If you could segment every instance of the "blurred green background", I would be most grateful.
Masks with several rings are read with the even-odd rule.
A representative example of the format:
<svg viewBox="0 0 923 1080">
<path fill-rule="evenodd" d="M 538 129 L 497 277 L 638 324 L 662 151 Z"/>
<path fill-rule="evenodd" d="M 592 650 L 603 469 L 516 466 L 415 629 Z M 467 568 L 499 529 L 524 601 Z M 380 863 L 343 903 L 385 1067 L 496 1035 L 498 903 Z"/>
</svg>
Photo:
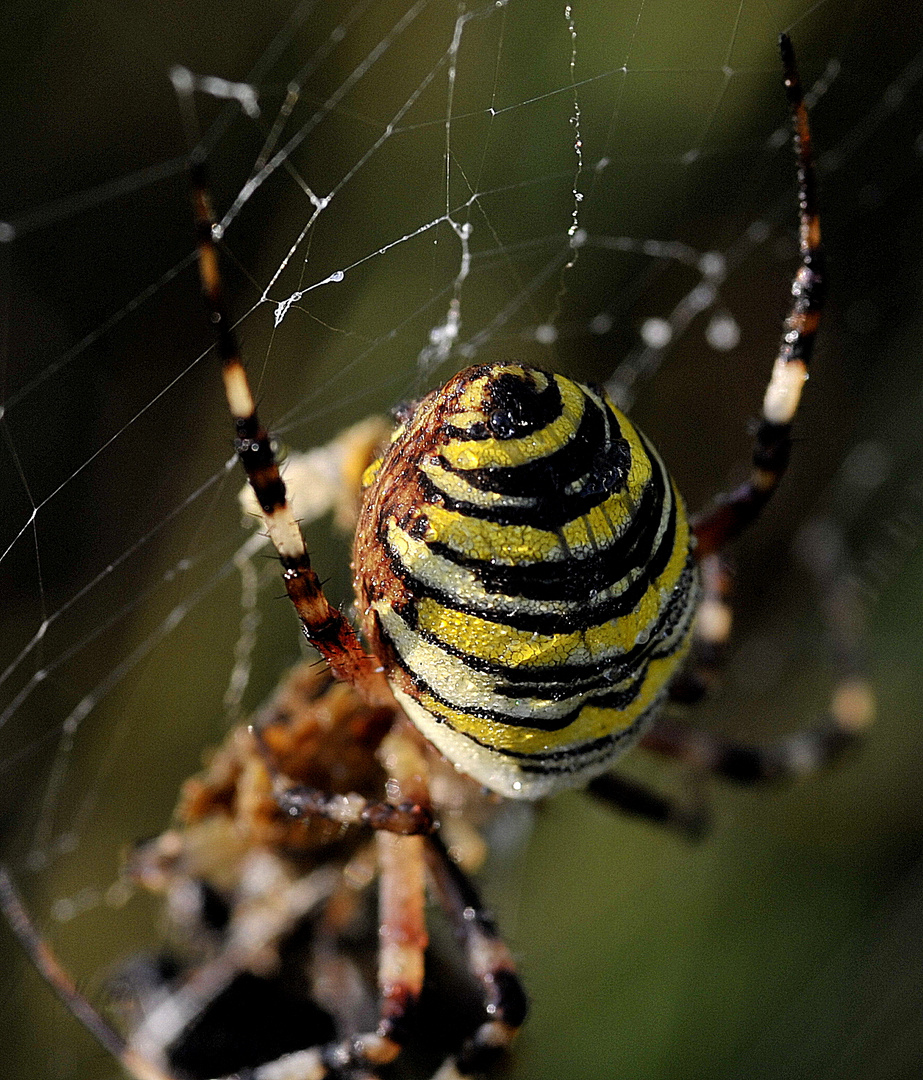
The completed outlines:
<svg viewBox="0 0 923 1080">
<path fill-rule="evenodd" d="M 613 240 L 673 241 L 730 258 L 719 299 L 664 351 L 660 373 L 638 385 L 633 415 L 660 448 L 693 508 L 737 477 L 785 311 L 795 252 L 793 160 L 775 134 L 786 122 L 774 37 L 791 30 L 807 86 L 828 83 L 813 112 L 831 270 L 830 306 L 786 487 L 739 552 L 739 621 L 725 685 L 698 719 L 749 740 L 794 728 L 822 711 L 831 680 L 821 621 L 792 545 L 800 524 L 818 511 L 840 518 L 869 589 L 871 664 L 881 696 L 881 717 L 866 749 L 815 782 L 756 794 L 715 786 L 715 833 L 694 847 L 565 794 L 540 810 L 530 842 L 515 855 L 498 855 L 484 883 L 519 960 L 534 1010 L 509 1067 L 522 1080 L 917 1077 L 923 1044 L 923 881 L 921 877 L 921 511 L 923 16 L 917 3 L 575 2 L 573 39 L 560 2 L 473 7 L 460 35 L 446 154 L 449 54 L 460 7 L 446 3 L 307 3 L 223 3 L 8 3 L 0 16 L 4 113 L 0 213 L 17 231 L 0 249 L 5 304 L 3 512 L 4 668 L 51 614 L 47 635 L 3 687 L 11 716 L 0 731 L 0 843 L 40 923 L 92 997 L 116 961 L 157 941 L 157 907 L 141 897 L 118 909 L 104 902 L 124 845 L 165 826 L 179 784 L 230 723 L 222 700 L 240 631 L 240 586 L 227 561 L 242 540 L 227 426 L 196 294 L 182 157 L 185 143 L 167 72 L 173 64 L 258 85 L 264 118 L 255 123 L 221 102 L 199 99 L 219 208 L 227 208 L 247 178 L 292 79 L 303 88 L 287 132 L 307 137 L 231 222 L 229 290 L 237 314 L 350 266 L 342 284 L 309 291 L 276 330 L 270 303 L 248 314 L 241 331 L 266 418 L 293 447 L 318 445 L 350 421 L 421 392 L 468 361 L 457 353 L 430 374 L 416 360 L 447 310 L 462 250 L 447 224 L 390 246 L 446 213 L 446 159 L 450 205 L 472 224 L 472 271 L 461 287 L 462 343 L 479 359 L 517 358 L 604 381 L 626 356 L 637 359 L 644 320 L 666 317 L 701 279 L 694 266 Z M 8 1077 L 108 1077 L 119 1071 L 45 989 L 0 928 L 0 1054 Z M 298 634 L 267 567 L 247 707 L 256 706 L 299 653 Z M 318 524 L 308 540 L 335 597 L 349 596 L 348 545 Z M 312 213 L 302 182 L 335 198 L 277 280 L 273 276 Z M 705 330 L 717 312 L 737 320 L 741 343 L 726 353 L 709 347 Z M 634 760 L 625 767 L 664 790 L 683 790 L 670 765 Z M 573 207 L 589 240 L 565 270 Z M 60 728 L 88 694 L 93 706 L 71 737 Z M 575 94 L 585 164 L 575 182 Z M 19 704 L 34 671 L 51 671 Z"/>
</svg>

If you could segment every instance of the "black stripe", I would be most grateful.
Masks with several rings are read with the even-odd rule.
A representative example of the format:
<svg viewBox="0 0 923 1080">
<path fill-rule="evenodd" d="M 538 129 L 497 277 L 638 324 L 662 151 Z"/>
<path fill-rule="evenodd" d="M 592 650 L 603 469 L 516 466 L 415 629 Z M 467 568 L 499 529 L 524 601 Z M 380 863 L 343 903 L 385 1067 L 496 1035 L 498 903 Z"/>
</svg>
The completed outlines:
<svg viewBox="0 0 923 1080">
<path fill-rule="evenodd" d="M 532 697 L 556 701 L 565 700 L 581 693 L 599 690 L 605 687 L 612 687 L 632 677 L 641 662 L 648 659 L 640 652 L 633 663 L 620 663 L 609 665 L 596 665 L 592 673 L 582 676 L 574 673 L 574 669 L 562 665 L 558 678 L 541 679 L 525 679 L 520 682 L 496 682 L 491 689 L 496 695 L 513 698 Z"/>
<path fill-rule="evenodd" d="M 648 455 L 652 474 L 633 510 L 631 521 L 620 535 L 586 559 L 576 560 L 569 559 L 519 564 L 512 566 L 466 557 L 445 544 L 430 543 L 430 550 L 473 574 L 486 591 L 509 597 L 545 601 L 559 600 L 586 603 L 617 582 L 631 570 L 641 568 L 646 562 L 661 522 L 663 504 L 668 484 L 674 500 L 670 518 L 675 522 L 676 513 L 675 498 L 669 477 L 663 464 L 644 436 L 638 433 Z M 411 573 L 392 561 L 395 571 L 403 580 L 413 582 L 415 592 L 417 584 Z M 415 535 L 424 536 L 428 522 L 425 518 L 414 523 Z"/>
<path fill-rule="evenodd" d="M 569 711 L 560 716 L 552 717 L 543 717 L 536 715 L 530 718 L 512 715 L 499 711 L 450 700 L 435 690 L 424 678 L 407 667 L 399 657 L 399 664 L 420 692 L 427 694 L 446 707 L 469 716 L 488 720 L 505 726 L 550 732 L 563 730 L 575 721 L 585 707 L 609 708 L 616 712 L 622 712 L 635 701 L 643 686 L 647 673 L 647 662 L 643 664 L 632 684 L 620 690 L 596 694 L 589 693 Z M 444 719 L 432 713 L 438 721 Z"/>
<path fill-rule="evenodd" d="M 472 742 L 494 753 L 519 760 L 521 772 L 540 774 L 572 772 L 578 771 L 580 766 L 574 764 L 572 759 L 590 756 L 598 760 L 610 756 L 609 752 L 613 746 L 636 733 L 639 726 L 651 717 L 660 707 L 662 697 L 658 697 L 631 725 L 602 737 L 557 751 L 530 753 L 494 746 L 479 739 L 467 732 L 461 732 L 446 719 L 434 715 L 434 719 L 467 738 Z"/>
<path fill-rule="evenodd" d="M 611 748 L 636 732 L 640 723 L 651 714 L 648 710 L 632 723 L 629 727 L 597 740 L 590 744 L 582 744 L 565 753 L 550 755 L 544 760 L 536 755 L 537 759 L 534 763 L 527 757 L 520 766 L 520 770 L 524 773 L 536 775 L 549 775 L 579 772 L 591 766 L 594 762 L 611 756 Z M 583 759 L 590 756 L 590 760 L 576 762 L 572 759 Z"/>
<path fill-rule="evenodd" d="M 568 557 L 563 559 L 509 565 L 471 558 L 442 543 L 430 543 L 430 550 L 449 561 L 472 572 L 486 591 L 510 597 L 544 601 L 559 599 L 586 602 L 599 592 L 617 583 L 629 570 L 642 566 L 649 554 L 662 518 L 664 491 L 662 484 L 647 484 L 645 488 L 636 513 L 624 531 L 611 542 L 585 558 Z"/>
<path fill-rule="evenodd" d="M 491 378 L 485 387 L 486 397 L 483 408 L 487 421 L 463 429 L 447 423 L 445 431 L 451 438 L 467 441 L 506 440 L 525 437 L 546 427 L 562 414 L 562 401 L 559 387 L 553 376 L 548 375 L 548 384 L 543 391 L 537 390 L 531 379 L 511 372 L 504 372 Z M 471 384 L 491 373 L 491 366 L 472 372 Z"/>
<path fill-rule="evenodd" d="M 663 476 L 655 469 L 655 476 L 645 487 L 634 514 L 626 529 L 610 543 L 583 559 L 574 558 L 508 565 L 467 557 L 444 543 L 431 543 L 427 545 L 433 553 L 470 572 L 487 592 L 512 598 L 547 602 L 557 600 L 585 604 L 600 592 L 615 584 L 631 570 L 643 567 L 648 558 L 661 522 L 665 492 Z M 396 574 L 424 595 L 426 590 L 385 543 Z M 675 522 L 675 500 L 670 519 Z"/>
<path fill-rule="evenodd" d="M 266 514 L 271 515 L 286 505 L 286 489 L 279 473 L 270 437 L 262 427 L 256 413 L 235 420 L 236 436 L 234 442 L 235 451 L 248 477 L 260 507 Z"/>
<path fill-rule="evenodd" d="M 610 622 L 633 612 L 651 584 L 662 573 L 669 561 L 675 546 L 677 505 L 674 499 L 661 542 L 653 553 L 640 541 L 649 539 L 643 534 L 622 559 L 612 554 L 612 548 L 586 560 L 569 559 L 560 562 L 561 573 L 553 580 L 548 572 L 555 564 L 539 564 L 534 568 L 542 571 L 544 579 L 517 573 L 534 567 L 490 567 L 490 571 L 509 571 L 503 575 L 508 587 L 524 586 L 512 597 L 537 601 L 565 601 L 575 604 L 573 612 L 516 610 L 512 611 L 474 605 L 453 594 L 419 581 L 400 565 L 397 554 L 388 547 L 388 554 L 396 573 L 410 581 L 414 602 L 396 609 L 406 623 L 417 630 L 416 601 L 424 597 L 432 599 L 448 609 L 521 631 L 548 634 L 573 632 Z M 596 604 L 591 602 L 598 592 L 636 568 L 643 571 L 620 595 Z M 596 577 L 586 571 L 588 563 L 596 569 Z M 645 524 L 644 533 L 656 533 L 656 529 Z M 629 563 L 628 554 L 635 554 L 635 559 Z"/>
<path fill-rule="evenodd" d="M 658 625 L 657 641 L 666 641 L 673 635 L 679 623 L 687 616 L 694 614 L 689 610 L 693 606 L 695 583 L 695 564 L 691 552 L 667 605 L 663 610 Z M 661 658 L 674 654 L 685 639 L 685 634 L 669 647 L 657 650 L 651 654 L 651 658 Z"/>
<path fill-rule="evenodd" d="M 592 674 L 579 674 L 579 669 L 564 664 L 550 669 L 530 669 L 521 671 L 524 677 L 513 681 L 496 683 L 492 691 L 498 695 L 514 697 L 542 697 L 552 700 L 563 700 L 585 690 L 592 690 L 619 683 L 631 677 L 640 664 L 656 659 L 663 659 L 676 653 L 685 641 L 685 634 L 669 642 L 683 617 L 690 616 L 691 595 L 695 578 L 695 566 L 691 556 L 667 605 L 661 612 L 653 631 L 646 642 L 637 644 L 613 664 L 597 664 L 591 668 L 583 668 Z M 556 672 L 557 678 L 531 678 L 537 670 Z"/>
<path fill-rule="evenodd" d="M 580 480 L 586 472 L 588 462 L 594 462 L 597 454 L 620 436 L 620 430 L 612 410 L 599 404 L 584 393 L 585 408 L 580 424 L 573 437 L 557 451 L 524 464 L 510 467 L 495 467 L 467 470 L 456 468 L 446 461 L 442 462 L 447 471 L 456 473 L 473 487 L 503 495 L 533 498 L 546 497 L 549 491 L 561 491 L 566 485 Z"/>
<path fill-rule="evenodd" d="M 762 419 L 758 429 L 752 459 L 755 466 L 780 476 L 784 473 L 788 465 L 792 446 L 792 423 L 778 423 Z M 767 492 L 763 501 L 769 497 Z"/>
<path fill-rule="evenodd" d="M 554 530 L 574 519 L 584 515 L 614 494 L 625 489 L 632 463 L 630 446 L 626 439 L 620 438 L 597 450 L 588 468 L 581 477 L 579 490 L 571 493 L 556 491 L 549 484 L 525 506 L 501 502 L 487 507 L 452 497 L 424 472 L 420 471 L 420 485 L 426 502 L 439 502 L 447 509 L 473 518 L 491 521 L 501 525 L 524 525 L 539 529 Z M 509 492 L 493 492 L 509 497 Z M 483 491 L 484 485 L 474 485 Z"/>
<path fill-rule="evenodd" d="M 518 686 L 524 695 L 544 692 L 550 698 L 556 688 L 583 682 L 589 687 L 610 684 L 630 677 L 635 669 L 647 659 L 669 655 L 677 650 L 679 642 L 664 652 L 658 652 L 657 647 L 672 630 L 689 605 L 694 576 L 691 555 L 666 608 L 661 612 L 648 640 L 613 658 L 612 662 L 599 661 L 587 664 L 560 664 L 545 666 L 508 666 L 476 657 L 417 628 L 414 622 L 404 621 L 427 643 L 459 660 L 471 669 L 496 677 L 495 692 L 512 695 Z M 400 657 L 398 648 L 376 614 L 379 635 L 389 644 L 394 655 Z M 418 674 L 401 662 L 402 667 L 414 679 Z"/>
</svg>

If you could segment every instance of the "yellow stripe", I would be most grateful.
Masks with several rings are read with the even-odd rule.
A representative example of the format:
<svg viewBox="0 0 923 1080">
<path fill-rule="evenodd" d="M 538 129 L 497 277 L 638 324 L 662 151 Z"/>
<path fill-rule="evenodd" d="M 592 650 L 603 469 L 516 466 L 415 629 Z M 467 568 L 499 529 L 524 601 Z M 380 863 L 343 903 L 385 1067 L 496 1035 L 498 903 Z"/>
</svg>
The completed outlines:
<svg viewBox="0 0 923 1080">
<path fill-rule="evenodd" d="M 428 598 L 422 600 L 417 609 L 419 630 L 483 661 L 511 667 L 544 667 L 573 663 L 590 664 L 611 661 L 632 648 L 641 634 L 655 622 L 660 609 L 660 589 L 649 586 L 633 613 L 578 631 L 556 634 L 542 634 L 518 629 L 445 607 Z"/>
<path fill-rule="evenodd" d="M 442 493 L 452 499 L 480 507 L 487 508 L 502 506 L 534 506 L 536 500 L 526 497 L 506 496 L 496 492 L 480 489 L 468 483 L 460 474 L 452 472 L 429 460 L 423 460 L 419 466 L 420 470 L 434 485 Z"/>
<path fill-rule="evenodd" d="M 625 497 L 631 507 L 630 512 L 634 517 L 634 509 L 641 497 L 644 487 L 653 475 L 653 460 L 642 442 L 637 430 L 628 418 L 622 413 L 606 398 L 605 404 L 617 420 L 622 436 L 629 446 L 631 464 L 626 483 Z M 659 466 L 663 475 L 665 488 L 670 485 L 668 475 L 658 455 L 654 451 L 654 459 Z"/>
<path fill-rule="evenodd" d="M 586 600 L 540 600 L 507 595 L 490 591 L 471 569 L 432 552 L 423 540 L 418 540 L 397 525 L 393 516 L 387 526 L 387 543 L 389 550 L 415 582 L 456 598 L 463 605 L 483 609 L 488 606 L 504 614 L 539 612 L 570 615 L 587 609 Z M 601 604 L 622 594 L 644 572 L 643 567 L 635 569 L 596 594 L 593 602 Z"/>
<path fill-rule="evenodd" d="M 575 554 L 589 554 L 604 549 L 616 539 L 630 523 L 645 486 L 651 477 L 653 465 L 633 427 L 622 417 L 622 430 L 631 448 L 632 463 L 625 490 L 612 494 L 602 503 L 553 532 L 524 525 L 502 525 L 432 504 L 426 506 L 428 528 L 424 538 L 428 544 L 441 543 L 463 557 L 513 566 L 568 559 Z M 665 504 L 664 513 L 670 508 Z"/>
<path fill-rule="evenodd" d="M 518 629 L 445 607 L 429 597 L 422 599 L 417 606 L 417 625 L 420 630 L 477 658 L 506 666 L 544 666 L 568 663 L 594 663 L 610 660 L 632 648 L 642 633 L 650 628 L 675 587 L 686 564 L 689 540 L 688 524 L 679 502 L 674 546 L 664 573 L 649 586 L 633 612 L 611 621 L 574 632 L 546 635 Z M 507 527 L 506 531 L 515 531 L 516 527 Z M 673 497 L 679 498 L 674 488 Z"/>
<path fill-rule="evenodd" d="M 443 457 L 452 467 L 465 470 L 495 467 L 513 468 L 557 452 L 571 440 L 578 428 L 583 415 L 586 400 L 582 389 L 570 380 L 555 376 L 562 398 L 562 411 L 558 418 L 540 430 L 517 439 L 503 440 L 459 440 L 448 443 L 442 450 Z M 474 418 L 484 423 L 487 419 L 482 411 L 477 413 L 462 414 L 468 427 Z M 449 416 L 450 422 L 456 423 L 456 417 Z"/>
<path fill-rule="evenodd" d="M 401 659 L 402 666 L 409 672 L 419 673 L 433 695 L 461 711 L 475 714 L 483 710 L 505 717 L 508 724 L 536 727 L 543 727 L 547 722 L 556 723 L 586 702 L 588 691 L 575 685 L 571 694 L 563 699 L 543 697 L 539 688 L 520 698 L 511 698 L 503 687 L 506 681 L 490 673 L 469 667 L 462 659 L 446 653 L 436 644 L 426 641 L 403 621 L 390 604 L 380 602 L 374 605 L 382 626 Z M 627 689 L 635 680 L 638 673 L 634 672 L 612 682 L 609 688 L 613 693 Z"/>
<path fill-rule="evenodd" d="M 523 525 L 502 525 L 434 505 L 427 505 L 428 528 L 424 537 L 427 544 L 443 544 L 463 557 L 513 566 L 569 559 L 576 553 L 590 554 L 604 549 L 620 535 L 631 521 L 631 504 L 624 493 L 616 493 L 584 515 L 570 521 L 554 532 Z"/>
<path fill-rule="evenodd" d="M 647 676 L 635 701 L 625 710 L 604 708 L 591 704 L 586 705 L 571 724 L 559 731 L 545 731 L 509 725 L 471 715 L 443 704 L 425 692 L 416 697 L 422 707 L 431 714 L 448 722 L 454 728 L 489 746 L 518 753 L 548 754 L 603 737 L 630 727 L 658 696 L 688 648 L 688 641 L 677 654 L 650 662 Z"/>
<path fill-rule="evenodd" d="M 427 544 L 441 543 L 466 558 L 497 562 L 509 566 L 523 565 L 566 558 L 568 553 L 555 533 L 522 525 L 502 525 L 470 517 L 458 512 L 435 506 L 427 506 L 426 511 L 429 525 L 424 537 Z"/>
<path fill-rule="evenodd" d="M 649 626 L 658 613 L 658 592 L 649 588 L 632 614 L 580 631 L 550 635 L 521 630 L 442 606 L 432 599 L 424 598 L 417 606 L 418 624 L 420 631 L 484 661 L 511 667 L 555 666 L 570 663 L 591 664 L 614 658 L 634 645 L 641 630 Z"/>
</svg>

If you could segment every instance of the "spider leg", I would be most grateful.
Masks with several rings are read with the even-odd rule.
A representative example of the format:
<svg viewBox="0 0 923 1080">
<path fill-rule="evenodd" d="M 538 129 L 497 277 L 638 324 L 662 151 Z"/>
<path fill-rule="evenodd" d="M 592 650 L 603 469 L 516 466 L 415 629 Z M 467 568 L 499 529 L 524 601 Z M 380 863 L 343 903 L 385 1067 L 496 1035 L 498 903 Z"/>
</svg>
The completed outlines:
<svg viewBox="0 0 923 1080">
<path fill-rule="evenodd" d="M 713 733 L 666 718 L 659 719 L 640 743 L 644 748 L 691 765 L 695 768 L 735 782 L 747 785 L 798 778 L 815 773 L 836 759 L 859 740 L 861 725 L 854 731 L 832 710 L 818 725 L 784 737 L 767 746 L 742 744 Z"/>
<path fill-rule="evenodd" d="M 24 906 L 7 869 L 0 865 L 0 910 L 35 967 L 72 1014 L 123 1067 L 127 1073 L 139 1080 L 178 1080 L 175 1076 L 141 1055 L 117 1032 L 80 991 L 34 924 Z"/>
<path fill-rule="evenodd" d="M 268 432 L 260 422 L 239 349 L 237 338 L 227 312 L 215 238 L 216 228 L 211 204 L 204 161 L 194 156 L 190 169 L 192 198 L 197 234 L 198 262 L 203 295 L 209 319 L 215 333 L 227 401 L 236 428 L 235 447 L 257 501 L 267 531 L 282 564 L 285 587 L 299 617 L 307 640 L 318 650 L 338 677 L 355 685 L 367 700 L 380 703 L 393 700 L 383 672 L 374 659 L 366 654 L 350 622 L 326 599 L 319 579 L 311 564 L 301 531 L 293 515 Z"/>
<path fill-rule="evenodd" d="M 455 1061 L 448 1061 L 436 1075 L 446 1080 L 480 1070 L 509 1044 L 525 1018 L 527 1005 L 509 950 L 500 938 L 472 883 L 450 857 L 439 836 L 400 836 L 380 831 L 376 837 L 379 867 L 379 913 L 381 922 L 379 963 L 380 1019 L 377 1029 L 333 1044 L 290 1055 L 254 1070 L 254 1080 L 324 1080 L 331 1075 L 387 1065 L 398 1056 L 406 1039 L 407 1022 L 423 988 L 424 954 L 428 939 L 425 922 L 425 872 L 428 868 L 436 892 L 466 950 L 469 968 L 482 988 L 486 1018 L 463 1046 Z M 404 793 L 421 802 L 426 801 L 422 758 L 414 740 L 397 731 L 386 738 L 382 754 L 390 774 Z"/>
<path fill-rule="evenodd" d="M 345 795 L 332 794 L 314 787 L 293 784 L 280 774 L 273 761 L 271 753 L 258 729 L 251 727 L 250 731 L 273 779 L 274 796 L 279 807 L 294 820 L 303 820 L 314 815 L 344 825 L 366 825 L 376 830 L 405 835 L 423 835 L 431 833 L 437 826 L 430 802 L 402 801 L 396 804 L 367 798 L 355 792 Z"/>
<path fill-rule="evenodd" d="M 336 716 L 338 725 L 355 735 L 355 724 L 361 723 L 355 695 L 340 684 L 328 682 L 317 685 L 308 681 L 301 693 L 289 694 L 284 687 L 277 700 L 249 728 L 249 735 L 271 779 L 274 798 L 279 808 L 295 822 L 318 816 L 344 826 L 360 825 L 404 835 L 428 834 L 437 826 L 425 786 L 419 788 L 420 800 L 404 799 L 392 802 L 369 798 L 354 791 L 347 794 L 332 793 L 311 783 L 295 783 L 286 774 L 287 725 L 300 703 L 308 713 L 314 704 L 329 717 Z M 396 711 L 378 706 L 363 722 L 369 728 L 364 734 L 371 755 L 377 746 L 379 754 L 387 754 L 388 734 L 394 728 Z M 325 739 L 335 751 L 340 749 L 339 766 L 346 767 L 342 756 L 348 746 L 332 740 L 339 728 L 327 729 Z M 289 682 L 297 691 L 301 685 L 301 679 L 294 674 Z M 341 693 L 332 692 L 333 687 L 339 687 Z"/>
<path fill-rule="evenodd" d="M 491 917 L 487 914 L 475 886 L 450 856 L 440 837 L 433 835 L 425 839 L 427 863 L 437 895 L 466 951 L 469 968 L 481 986 L 487 1018 L 466 1042 L 457 1056 L 457 1068 L 463 1074 L 480 1072 L 501 1052 L 508 1047 L 526 1018 L 528 1003 L 508 948 L 501 938 Z"/>
<path fill-rule="evenodd" d="M 703 801 L 694 799 L 688 802 L 681 802 L 659 793 L 646 785 L 612 772 L 606 772 L 590 781 L 585 789 L 587 793 L 621 813 L 644 819 L 652 823 L 663 825 L 692 841 L 700 839 L 708 829 L 710 820 L 709 809 Z"/>
<path fill-rule="evenodd" d="M 406 836 L 430 834 L 437 827 L 432 808 L 410 802 L 403 802 L 396 805 L 381 801 L 371 800 L 354 793 L 349 795 L 332 795 L 315 788 L 288 785 L 281 779 L 275 786 L 275 796 L 280 808 L 294 820 L 317 816 L 345 825 L 366 825 L 376 830 Z"/>
<path fill-rule="evenodd" d="M 780 346 L 763 402 L 761 419 L 756 435 L 750 476 L 740 487 L 716 500 L 713 506 L 693 519 L 692 530 L 698 542 L 695 556 L 700 560 L 724 547 L 755 519 L 776 489 L 787 467 L 792 443 L 791 433 L 814 345 L 824 299 L 824 261 L 817 204 L 816 183 L 808 118 L 791 42 L 783 33 L 780 44 L 787 95 L 793 122 L 798 171 L 801 264 L 792 284 L 793 304 L 785 323 Z"/>
<path fill-rule="evenodd" d="M 802 532 L 802 542 L 823 608 L 837 674 L 827 715 L 815 726 L 782 738 L 767 747 L 748 746 L 665 717 L 658 718 L 639 744 L 649 750 L 690 763 L 700 769 L 746 785 L 801 777 L 820 770 L 858 742 L 875 717 L 875 695 L 866 676 L 863 653 L 862 606 L 857 579 L 851 571 L 841 535 L 831 520 L 817 517 Z"/>
<path fill-rule="evenodd" d="M 719 498 L 712 507 L 693 519 L 692 530 L 697 542 L 695 552 L 701 566 L 704 595 L 695 632 L 691 673 L 678 679 L 671 692 L 676 699 L 690 701 L 702 696 L 714 680 L 731 624 L 727 576 L 718 555 L 759 513 L 777 487 L 787 467 L 792 443 L 791 433 L 813 349 L 824 299 L 824 262 L 817 205 L 816 182 L 808 117 L 791 42 L 784 33 L 779 40 L 797 155 L 801 262 L 792 286 L 793 301 L 765 396 L 753 453 L 750 477 L 736 490 Z M 861 607 L 840 544 L 827 542 L 826 550 L 818 550 L 815 569 L 824 603 L 839 674 L 827 714 L 819 724 L 762 748 L 745 745 L 660 717 L 640 742 L 644 747 L 740 783 L 750 784 L 806 775 L 820 769 L 855 743 L 874 717 L 874 696 L 861 664 Z"/>
</svg>

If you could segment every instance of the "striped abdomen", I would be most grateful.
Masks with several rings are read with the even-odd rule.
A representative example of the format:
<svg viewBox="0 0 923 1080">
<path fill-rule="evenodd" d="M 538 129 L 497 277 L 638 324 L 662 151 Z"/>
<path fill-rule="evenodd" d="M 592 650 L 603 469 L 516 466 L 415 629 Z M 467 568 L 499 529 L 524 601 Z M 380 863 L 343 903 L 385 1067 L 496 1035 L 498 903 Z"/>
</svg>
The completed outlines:
<svg viewBox="0 0 923 1080">
<path fill-rule="evenodd" d="M 586 781 L 636 740 L 662 701 L 667 682 L 684 654 L 695 606 L 697 585 L 684 506 L 656 451 L 599 390 L 517 364 L 469 367 L 422 401 L 372 469 L 357 533 L 355 556 L 356 586 L 366 634 L 385 665 L 397 697 L 417 727 L 452 761 L 487 787 L 508 796 L 533 798 Z"/>
</svg>

